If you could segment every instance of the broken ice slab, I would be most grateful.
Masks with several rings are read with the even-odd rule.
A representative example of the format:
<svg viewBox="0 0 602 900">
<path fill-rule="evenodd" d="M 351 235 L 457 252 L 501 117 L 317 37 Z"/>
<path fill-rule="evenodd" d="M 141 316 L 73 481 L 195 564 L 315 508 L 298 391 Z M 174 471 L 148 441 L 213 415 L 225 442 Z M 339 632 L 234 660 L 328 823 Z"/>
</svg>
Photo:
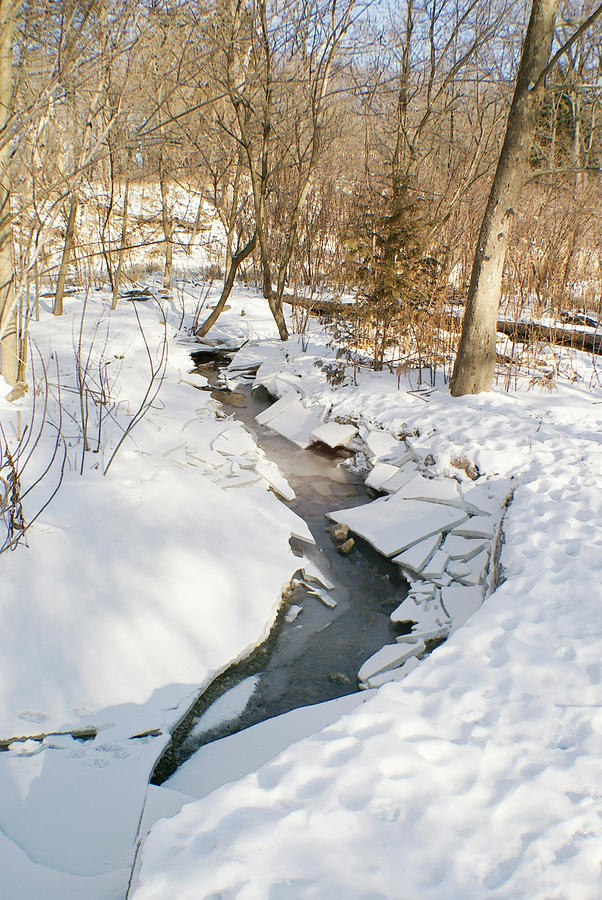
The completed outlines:
<svg viewBox="0 0 602 900">
<path fill-rule="evenodd" d="M 430 502 L 414 500 L 405 500 L 394 494 L 361 506 L 336 511 L 326 514 L 331 520 L 345 524 L 354 532 L 364 538 L 384 556 L 394 556 L 416 543 L 442 531 L 448 531 L 468 519 L 464 512 L 453 507 L 440 505 Z"/>
<path fill-rule="evenodd" d="M 315 441 L 321 442 L 332 448 L 341 447 L 347 447 L 349 443 L 357 434 L 357 428 L 351 425 L 345 425 L 334 422 L 328 422 L 321 425 L 311 433 L 310 437 Z"/>
<path fill-rule="evenodd" d="M 437 579 L 441 578 L 448 562 L 448 556 L 442 549 L 438 549 L 435 553 L 420 574 L 425 580 Z"/>
<path fill-rule="evenodd" d="M 421 663 L 416 657 L 412 657 L 405 662 L 402 666 L 387 670 L 371 677 L 365 682 L 360 683 L 360 689 L 376 689 L 388 683 L 401 681 Z"/>
<path fill-rule="evenodd" d="M 378 462 L 372 469 L 365 481 L 366 486 L 375 490 L 383 490 L 383 484 L 399 473 L 399 468 L 387 463 Z"/>
<path fill-rule="evenodd" d="M 396 638 L 397 643 L 404 643 L 411 642 L 418 640 L 425 642 L 436 640 L 444 638 L 449 634 L 451 624 L 447 623 L 446 624 L 428 629 L 415 626 L 411 633 L 406 635 L 401 635 Z"/>
<path fill-rule="evenodd" d="M 477 538 L 472 539 L 463 537 L 457 534 L 449 534 L 445 539 L 442 548 L 448 555 L 451 560 L 469 560 L 482 550 L 488 543 L 487 539 Z"/>
<path fill-rule="evenodd" d="M 287 501 L 292 501 L 296 499 L 296 494 L 275 463 L 266 459 L 260 459 L 255 464 L 255 469 L 257 472 L 280 497 Z"/>
<path fill-rule="evenodd" d="M 484 582 L 489 560 L 489 551 L 486 549 L 468 561 L 459 560 L 448 566 L 447 571 L 454 579 L 460 581 L 466 585 L 477 585 Z"/>
<path fill-rule="evenodd" d="M 333 608 L 337 606 L 337 601 L 328 595 L 325 591 L 314 585 L 304 581 L 303 583 L 308 595 L 316 598 L 326 606 L 329 608 Z"/>
<path fill-rule="evenodd" d="M 491 516 L 475 516 L 453 528 L 453 534 L 469 538 L 483 538 L 492 539 L 498 527 L 499 519 Z"/>
<path fill-rule="evenodd" d="M 224 455 L 237 457 L 249 453 L 256 453 L 258 448 L 254 438 L 240 423 L 236 423 L 219 434 L 217 438 L 212 441 L 211 446 L 212 449 Z"/>
<path fill-rule="evenodd" d="M 227 368 L 228 372 L 249 371 L 257 371 L 267 358 L 276 361 L 281 368 L 281 355 L 282 341 L 272 342 L 265 340 L 258 343 L 249 343 L 244 346 L 235 354 Z"/>
<path fill-rule="evenodd" d="M 290 624 L 295 621 L 304 608 L 298 605 L 292 604 L 286 612 L 284 617 L 286 622 Z"/>
<path fill-rule="evenodd" d="M 317 582 L 329 590 L 333 589 L 334 585 L 314 562 L 310 560 L 304 560 L 303 569 L 305 580 L 312 582 Z"/>
<path fill-rule="evenodd" d="M 424 651 L 425 647 L 424 642 L 418 640 L 415 644 L 405 645 L 393 644 L 384 646 L 367 660 L 363 664 L 358 673 L 358 679 L 365 682 L 369 679 L 381 672 L 401 666 L 405 662 L 412 657 L 420 655 Z"/>
<path fill-rule="evenodd" d="M 255 421 L 261 425 L 267 425 L 272 420 L 287 410 L 291 406 L 299 400 L 298 396 L 294 391 L 289 391 L 278 400 L 267 408 L 255 416 Z"/>
<path fill-rule="evenodd" d="M 441 535 L 438 533 L 430 537 L 413 545 L 397 556 L 393 558 L 393 562 L 404 568 L 410 569 L 415 572 L 420 572 L 437 549 L 441 541 Z"/>
<path fill-rule="evenodd" d="M 439 503 L 463 508 L 463 503 L 458 484 L 454 479 L 429 479 L 420 474 L 416 474 L 412 478 L 401 485 L 397 492 L 406 499 L 416 499 Z"/>
<path fill-rule="evenodd" d="M 407 467 L 400 468 L 396 463 L 395 467 L 396 471 L 393 473 L 392 477 L 382 483 L 380 490 L 385 491 L 391 494 L 396 493 L 415 477 L 417 471 L 413 468 Z"/>
<path fill-rule="evenodd" d="M 305 407 L 301 400 L 298 399 L 275 417 L 269 419 L 268 426 L 301 448 L 306 449 L 311 441 L 311 434 L 322 421 L 325 413 L 325 408 L 319 405 Z"/>
<path fill-rule="evenodd" d="M 441 596 L 442 606 L 452 622 L 452 630 L 459 628 L 482 605 L 483 599 L 483 589 L 479 587 L 466 586 L 457 584 L 453 584 L 442 589 Z"/>
<path fill-rule="evenodd" d="M 374 458 L 378 458 L 387 456 L 397 451 L 401 443 L 392 435 L 385 431 L 375 431 L 368 432 L 364 440 L 368 451 L 368 455 Z"/>
</svg>

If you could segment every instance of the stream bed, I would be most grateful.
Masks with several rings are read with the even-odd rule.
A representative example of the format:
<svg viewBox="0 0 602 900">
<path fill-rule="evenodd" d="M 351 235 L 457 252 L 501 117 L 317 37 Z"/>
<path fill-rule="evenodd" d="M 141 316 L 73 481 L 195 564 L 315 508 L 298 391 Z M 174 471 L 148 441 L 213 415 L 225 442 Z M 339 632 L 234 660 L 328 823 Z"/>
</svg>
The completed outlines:
<svg viewBox="0 0 602 900">
<path fill-rule="evenodd" d="M 322 445 L 303 450 L 275 432 L 255 422 L 255 416 L 275 401 L 263 388 L 252 389 L 249 380 L 230 392 L 221 382 L 218 363 L 200 365 L 197 370 L 209 379 L 212 396 L 253 433 L 269 459 L 276 463 L 298 496 L 288 504 L 307 524 L 316 542 L 316 546 L 290 540 L 302 568 L 305 558 L 313 561 L 335 587 L 324 593 L 337 605 L 327 606 L 310 586 L 295 583 L 285 598 L 268 639 L 243 660 L 230 666 L 207 687 L 172 733 L 172 742 L 156 765 L 151 782 L 160 785 L 200 746 L 291 710 L 358 691 L 357 672 L 366 659 L 401 632 L 390 624 L 389 615 L 407 593 L 407 585 L 396 566 L 358 538 L 352 553 L 342 557 L 328 529 L 327 512 L 369 502 L 374 498 L 364 486 L 363 476 L 340 464 L 349 452 L 335 451 Z M 265 554 L 270 554 L 269 535 L 265 535 Z"/>
</svg>

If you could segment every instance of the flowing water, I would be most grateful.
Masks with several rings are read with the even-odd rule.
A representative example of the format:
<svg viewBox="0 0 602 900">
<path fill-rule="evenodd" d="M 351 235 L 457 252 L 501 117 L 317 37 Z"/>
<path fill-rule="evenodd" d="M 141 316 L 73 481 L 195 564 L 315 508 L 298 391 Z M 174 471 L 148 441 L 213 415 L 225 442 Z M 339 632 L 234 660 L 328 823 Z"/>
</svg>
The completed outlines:
<svg viewBox="0 0 602 900">
<path fill-rule="evenodd" d="M 220 389 L 217 369 L 204 365 L 197 370 L 209 378 L 213 397 L 251 430 L 268 457 L 277 464 L 298 497 L 288 505 L 307 522 L 317 546 L 291 542 L 303 565 L 302 555 L 312 559 L 335 587 L 326 593 L 337 605 L 329 608 L 308 588 L 298 584 L 288 595 L 268 640 L 245 660 L 230 667 L 205 690 L 172 735 L 172 743 L 156 767 L 152 782 L 160 784 L 189 756 L 202 745 L 282 713 L 357 691 L 357 672 L 366 659 L 400 632 L 390 625 L 389 614 L 404 598 L 407 588 L 396 567 L 359 539 L 351 555 L 342 556 L 328 530 L 326 512 L 367 502 L 373 499 L 363 484 L 363 477 L 340 465 L 348 453 L 322 447 L 303 450 L 268 428 L 257 425 L 254 417 L 274 401 L 263 388 L 252 390 L 249 383 L 233 391 Z M 252 675 L 255 688 L 243 712 L 204 730 L 199 718 L 220 697 Z M 269 553 L 268 535 L 265 552 Z"/>
</svg>

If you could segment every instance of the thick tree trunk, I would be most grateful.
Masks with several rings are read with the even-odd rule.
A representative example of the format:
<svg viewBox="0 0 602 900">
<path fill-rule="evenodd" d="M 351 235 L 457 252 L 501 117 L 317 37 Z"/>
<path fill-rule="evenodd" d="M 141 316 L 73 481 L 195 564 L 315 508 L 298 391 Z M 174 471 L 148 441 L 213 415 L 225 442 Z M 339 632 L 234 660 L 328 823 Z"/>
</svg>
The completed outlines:
<svg viewBox="0 0 602 900">
<path fill-rule="evenodd" d="M 71 198 L 62 256 L 53 309 L 54 316 L 61 316 L 63 313 L 63 303 L 65 287 L 69 264 L 73 247 L 74 241 L 75 224 L 78 206 L 77 194 L 72 194 Z"/>
<path fill-rule="evenodd" d="M 513 220 L 522 189 L 529 170 L 529 161 L 537 114 L 544 86 L 537 83 L 549 60 L 559 0 L 533 0 L 530 19 L 525 40 L 505 137 L 480 231 L 474 259 L 461 337 L 452 377 L 451 394 L 457 396 L 491 390 L 495 361 L 496 321 L 499 305 L 505 256 Z"/>
<path fill-rule="evenodd" d="M 229 264 L 221 295 L 219 300 L 211 314 L 197 330 L 195 333 L 197 337 L 203 337 L 208 333 L 219 317 L 232 290 L 237 271 L 241 263 L 252 253 L 255 248 L 256 242 L 256 235 L 255 233 L 248 243 L 237 253 L 232 258 Z"/>
</svg>

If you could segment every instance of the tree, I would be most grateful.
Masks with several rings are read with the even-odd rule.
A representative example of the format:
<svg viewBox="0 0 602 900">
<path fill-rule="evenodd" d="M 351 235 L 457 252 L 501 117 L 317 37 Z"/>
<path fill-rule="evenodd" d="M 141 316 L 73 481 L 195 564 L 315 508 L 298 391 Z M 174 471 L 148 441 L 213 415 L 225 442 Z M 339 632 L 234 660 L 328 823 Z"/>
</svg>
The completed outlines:
<svg viewBox="0 0 602 900">
<path fill-rule="evenodd" d="M 560 57 L 595 20 L 602 11 L 602 5 L 595 11 L 549 61 L 559 0 L 533 0 L 529 22 L 524 42 L 515 90 L 509 114 L 505 136 L 478 239 L 473 264 L 459 347 L 452 375 L 451 392 L 454 397 L 490 390 L 494 374 L 496 347 L 496 326 L 505 258 L 512 224 L 522 189 L 529 173 L 531 151 L 538 115 L 545 89 L 545 79 Z"/>
</svg>

